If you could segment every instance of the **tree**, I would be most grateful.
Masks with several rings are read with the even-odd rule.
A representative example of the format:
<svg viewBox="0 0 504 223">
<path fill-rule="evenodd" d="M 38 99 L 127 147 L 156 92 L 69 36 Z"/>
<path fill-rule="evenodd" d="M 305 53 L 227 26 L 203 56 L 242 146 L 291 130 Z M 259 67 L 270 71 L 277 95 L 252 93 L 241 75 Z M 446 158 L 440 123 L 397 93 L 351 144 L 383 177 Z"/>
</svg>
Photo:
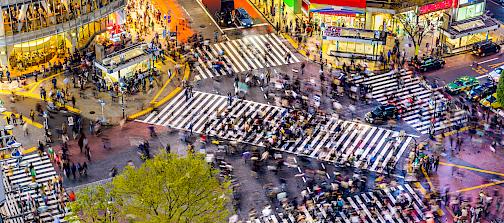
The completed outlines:
<svg viewBox="0 0 504 223">
<path fill-rule="evenodd" d="M 398 14 L 395 16 L 397 19 L 402 25 L 404 30 L 410 38 L 412 40 L 414 47 L 415 51 L 415 55 L 418 55 L 419 49 L 420 46 L 423 40 L 423 39 L 430 30 L 430 26 L 431 24 L 429 19 L 426 19 L 422 21 L 419 20 L 419 16 L 415 13 L 412 19 L 406 14 L 402 13 L 404 14 Z"/>
<path fill-rule="evenodd" d="M 108 183 L 103 185 L 94 185 L 85 187 L 79 190 L 77 194 L 78 194 L 79 198 L 78 202 L 70 202 L 69 205 L 70 209 L 75 213 L 79 213 L 79 219 L 84 222 L 99 222 L 108 223 L 117 222 L 116 215 L 118 212 L 118 206 L 113 202 L 111 202 L 112 198 L 111 188 L 112 184 Z M 77 216 L 73 215 L 65 217 L 67 221 L 72 222 Z"/>
<path fill-rule="evenodd" d="M 110 212 L 115 214 L 114 219 L 119 222 L 132 216 L 135 222 L 189 222 L 193 223 L 204 222 L 226 222 L 230 214 L 228 206 L 231 193 L 229 181 L 220 182 L 216 176 L 218 172 L 205 162 L 202 156 L 177 157 L 171 154 L 163 153 L 147 161 L 138 169 L 128 167 L 120 174 L 114 178 L 110 185 L 110 191 L 105 188 L 99 190 L 107 192 L 104 197 L 111 197 L 115 212 Z M 87 220 L 86 216 L 96 216 L 98 207 L 89 207 L 95 203 L 99 203 L 104 198 L 89 195 L 88 188 L 82 192 L 78 190 L 75 204 L 71 207 L 77 207 L 74 212 L 78 213 L 84 222 L 96 222 Z M 103 213 L 106 208 L 102 207 L 98 213 Z"/>
<path fill-rule="evenodd" d="M 496 95 L 496 99 L 499 104 L 500 102 L 500 105 L 504 106 L 504 75 L 502 75 L 499 77 L 499 81 L 497 86 Z"/>
</svg>

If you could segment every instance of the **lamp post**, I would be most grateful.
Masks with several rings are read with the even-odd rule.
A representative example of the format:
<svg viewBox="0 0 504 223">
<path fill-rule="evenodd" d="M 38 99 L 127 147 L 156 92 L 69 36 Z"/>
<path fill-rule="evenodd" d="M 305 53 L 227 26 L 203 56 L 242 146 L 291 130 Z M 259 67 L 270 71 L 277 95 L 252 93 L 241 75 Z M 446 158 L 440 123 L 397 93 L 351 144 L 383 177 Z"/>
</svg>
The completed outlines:
<svg viewBox="0 0 504 223">
<path fill-rule="evenodd" d="M 106 123 L 106 120 L 104 114 L 104 107 L 106 103 L 102 99 L 98 99 L 98 103 L 99 102 L 101 107 L 102 123 Z"/>
</svg>

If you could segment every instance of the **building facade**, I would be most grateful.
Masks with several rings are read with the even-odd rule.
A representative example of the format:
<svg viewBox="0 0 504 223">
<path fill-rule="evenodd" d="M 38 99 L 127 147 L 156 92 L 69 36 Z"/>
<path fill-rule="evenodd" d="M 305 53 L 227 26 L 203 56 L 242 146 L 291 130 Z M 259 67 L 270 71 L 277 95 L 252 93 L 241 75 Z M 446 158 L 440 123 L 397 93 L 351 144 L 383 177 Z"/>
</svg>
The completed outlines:
<svg viewBox="0 0 504 223">
<path fill-rule="evenodd" d="M 463 51 L 469 49 L 473 44 L 478 42 L 492 39 L 490 32 L 499 28 L 500 25 L 498 21 L 485 15 L 486 0 L 454 0 L 453 5 L 451 10 L 444 14 L 443 23 L 440 29 L 442 36 L 442 42 L 446 45 L 449 52 L 453 52 Z"/>
<path fill-rule="evenodd" d="M 415 5 L 408 1 L 392 0 L 381 1 L 377 0 L 343 0 L 339 1 L 327 0 L 281 0 L 286 9 L 287 13 L 294 13 L 297 17 L 323 27 L 328 27 L 332 30 L 327 34 L 323 33 L 322 40 L 329 40 L 328 54 L 335 56 L 353 55 L 376 59 L 379 54 L 384 52 L 383 46 L 388 45 L 387 40 L 391 35 L 408 38 L 403 26 L 396 16 L 400 14 L 407 15 L 409 21 L 414 21 L 418 18 L 421 24 L 429 24 L 428 38 L 424 38 L 423 47 L 428 41 L 429 49 L 433 49 L 437 44 L 444 45 L 444 53 L 454 53 L 468 49 L 475 43 L 492 38 L 491 31 L 499 28 L 499 22 L 485 15 L 485 8 L 486 0 L 425 0 L 423 5 Z"/>
<path fill-rule="evenodd" d="M 128 0 L 1 0 L 0 5 L 0 66 L 9 68 L 12 72 L 20 74 L 26 73 L 50 62 L 55 62 L 59 58 L 63 58 L 74 51 L 87 45 L 94 35 L 99 33 L 116 24 L 124 23 L 124 9 Z"/>
</svg>

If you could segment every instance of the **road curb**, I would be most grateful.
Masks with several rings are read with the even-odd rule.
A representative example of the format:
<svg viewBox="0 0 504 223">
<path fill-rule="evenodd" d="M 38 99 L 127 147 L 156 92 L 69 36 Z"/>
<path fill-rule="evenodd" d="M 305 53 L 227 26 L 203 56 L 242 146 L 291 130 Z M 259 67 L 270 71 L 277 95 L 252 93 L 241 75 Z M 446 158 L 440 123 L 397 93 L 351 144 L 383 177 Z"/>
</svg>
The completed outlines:
<svg viewBox="0 0 504 223">
<path fill-rule="evenodd" d="M 127 120 L 134 120 L 152 111 L 156 108 L 163 105 L 165 103 L 170 100 L 175 96 L 182 91 L 183 87 L 178 86 L 166 96 L 154 104 L 150 107 L 138 112 L 128 116 Z M 184 73 L 183 80 L 187 81 L 189 79 L 190 75 L 190 68 L 185 68 Z"/>
</svg>

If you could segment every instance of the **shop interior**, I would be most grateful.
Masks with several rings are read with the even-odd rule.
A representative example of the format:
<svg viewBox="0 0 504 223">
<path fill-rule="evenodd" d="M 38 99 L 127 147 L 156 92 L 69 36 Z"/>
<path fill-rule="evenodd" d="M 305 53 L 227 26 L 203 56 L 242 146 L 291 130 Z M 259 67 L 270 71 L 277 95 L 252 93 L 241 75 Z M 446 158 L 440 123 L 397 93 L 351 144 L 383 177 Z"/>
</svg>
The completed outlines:
<svg viewBox="0 0 504 223">
<path fill-rule="evenodd" d="M 8 36 L 23 32 L 28 32 L 36 30 L 75 19 L 79 16 L 103 7 L 114 1 L 112 0 L 47 0 L 43 1 L 39 0 L 32 0 L 30 1 L 25 1 L 28 3 L 10 5 L 2 8 L 1 7 L 4 26 L 4 35 Z"/>
<path fill-rule="evenodd" d="M 71 45 L 70 41 L 62 34 L 56 35 L 14 45 L 9 55 L 9 62 L 11 69 L 16 70 L 22 72 L 27 71 L 29 67 L 32 67 L 51 62 L 53 63 L 57 61 L 57 58 L 62 58 L 67 57 L 69 53 L 68 49 Z"/>
</svg>

